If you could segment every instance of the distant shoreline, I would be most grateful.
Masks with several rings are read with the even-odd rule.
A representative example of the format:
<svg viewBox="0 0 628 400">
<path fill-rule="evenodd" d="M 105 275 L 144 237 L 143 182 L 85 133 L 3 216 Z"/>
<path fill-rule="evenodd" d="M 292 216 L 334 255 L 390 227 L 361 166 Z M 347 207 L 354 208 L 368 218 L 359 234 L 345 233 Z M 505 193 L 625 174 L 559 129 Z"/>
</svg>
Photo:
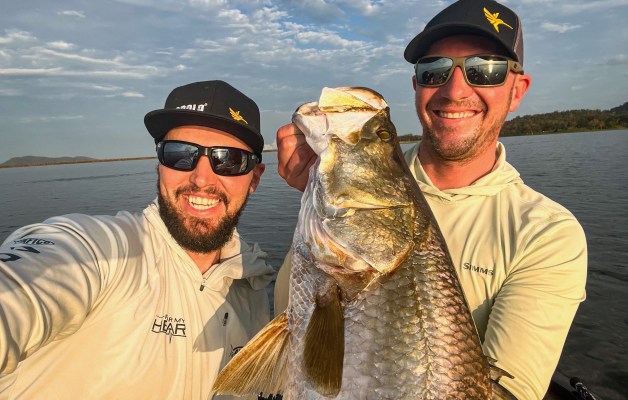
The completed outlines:
<svg viewBox="0 0 628 400">
<path fill-rule="evenodd" d="M 94 163 L 108 162 L 125 161 L 143 160 L 156 159 L 156 157 L 153 156 L 149 157 L 142 157 L 120 158 L 102 159 L 82 160 L 64 161 L 50 162 L 34 163 L 12 164 L 0 164 L 0 168 L 16 168 L 21 167 L 44 166 L 54 165 L 71 164 Z"/>
<path fill-rule="evenodd" d="M 0 168 L 18 168 L 22 167 L 45 166 L 71 164 L 97 163 L 110 162 L 127 161 L 148 160 L 152 159 L 156 160 L 156 156 L 149 156 L 145 157 L 139 157 L 119 158 L 99 159 L 79 160 L 57 161 L 40 162 L 32 163 L 8 164 L 0 164 Z M 276 148 L 272 150 L 265 150 L 262 152 L 275 152 Z"/>
<path fill-rule="evenodd" d="M 146 157 L 115 158 L 105 159 L 76 160 L 66 161 L 56 161 L 36 163 L 8 164 L 0 164 L 0 169 L 5 168 L 13 168 L 37 166 L 44 166 L 70 164 L 94 163 L 125 161 L 145 160 L 156 159 L 155 155 Z M 572 131 L 572 130 L 556 132 L 547 132 L 537 133 L 533 135 L 500 135 L 500 137 L 529 136 L 535 136 L 557 134 L 575 133 L 584 132 L 601 132 L 619 130 L 624 130 L 627 128 L 621 127 L 619 128 L 614 128 L 585 131 L 579 130 Z M 399 144 L 408 144 L 415 143 L 419 140 L 400 140 Z M 276 152 L 278 149 L 267 149 L 262 152 Z"/>
</svg>

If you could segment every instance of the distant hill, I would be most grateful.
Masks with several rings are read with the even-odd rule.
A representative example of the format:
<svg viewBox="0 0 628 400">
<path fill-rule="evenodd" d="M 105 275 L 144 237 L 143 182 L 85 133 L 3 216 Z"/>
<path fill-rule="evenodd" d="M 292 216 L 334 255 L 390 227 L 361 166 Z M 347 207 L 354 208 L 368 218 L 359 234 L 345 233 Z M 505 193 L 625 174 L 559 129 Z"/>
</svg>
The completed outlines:
<svg viewBox="0 0 628 400">
<path fill-rule="evenodd" d="M 17 157 L 12 158 L 5 162 L 0 165 L 6 165 L 29 164 L 38 164 L 61 163 L 71 163 L 91 161 L 97 160 L 92 158 L 79 156 L 77 157 L 55 157 L 27 156 Z"/>
<path fill-rule="evenodd" d="M 16 157 L 11 159 L 4 163 L 0 164 L 0 168 L 24 167 L 33 166 L 68 164 L 89 163 L 114 162 L 115 161 L 127 161 L 142 160 L 155 159 L 155 156 L 145 157 L 118 158 L 102 159 L 97 159 L 79 156 L 77 157 L 59 157 L 55 158 L 34 156 L 26 156 L 24 157 Z"/>
</svg>

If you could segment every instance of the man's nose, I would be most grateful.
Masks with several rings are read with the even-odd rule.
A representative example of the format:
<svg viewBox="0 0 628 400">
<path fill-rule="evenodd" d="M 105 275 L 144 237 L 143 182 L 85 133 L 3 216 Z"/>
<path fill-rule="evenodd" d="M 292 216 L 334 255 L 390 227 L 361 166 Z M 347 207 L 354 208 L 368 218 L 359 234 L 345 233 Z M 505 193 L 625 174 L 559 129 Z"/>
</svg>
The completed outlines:
<svg viewBox="0 0 628 400">
<path fill-rule="evenodd" d="M 192 175 L 190 176 L 190 180 L 199 187 L 204 187 L 208 186 L 215 185 L 219 177 L 213 170 L 208 157 L 209 156 L 201 155 L 195 169 L 192 171 Z"/>
<path fill-rule="evenodd" d="M 471 96 L 473 92 L 473 88 L 466 82 L 462 69 L 458 66 L 456 66 L 449 80 L 445 85 L 441 87 L 442 92 L 444 96 L 452 100 L 464 99 Z"/>
</svg>

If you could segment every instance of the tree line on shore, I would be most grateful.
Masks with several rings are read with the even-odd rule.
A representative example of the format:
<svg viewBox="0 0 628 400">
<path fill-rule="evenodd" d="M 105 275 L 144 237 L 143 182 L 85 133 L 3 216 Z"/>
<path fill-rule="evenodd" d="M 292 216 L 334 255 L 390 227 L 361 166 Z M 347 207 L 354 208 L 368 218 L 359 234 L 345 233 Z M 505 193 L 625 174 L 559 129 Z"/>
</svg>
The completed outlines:
<svg viewBox="0 0 628 400">
<path fill-rule="evenodd" d="M 563 111 L 558 111 L 542 114 L 529 115 L 516 117 L 511 120 L 505 122 L 501 132 L 501 136 L 531 135 L 549 133 L 622 129 L 628 129 L 628 101 L 622 105 L 609 110 L 587 110 L 587 109 Z"/>
<path fill-rule="evenodd" d="M 510 136 L 531 135 L 566 132 L 577 132 L 622 129 L 628 129 L 628 101 L 622 105 L 608 110 L 590 110 L 586 109 L 563 111 L 557 111 L 549 113 L 519 116 L 505 122 L 501 132 L 501 136 Z M 420 140 L 421 135 L 411 134 L 399 135 L 400 142 L 411 142 Z"/>
<path fill-rule="evenodd" d="M 608 110 L 589 110 L 585 109 L 564 111 L 557 111 L 549 113 L 519 116 L 505 122 L 501 132 L 501 136 L 512 136 L 531 135 L 566 132 L 577 132 L 622 129 L 628 129 L 628 101 L 622 105 Z M 153 158 L 155 157 L 143 157 L 96 160 L 83 157 L 73 157 L 69 160 L 64 157 L 53 159 L 54 158 L 26 156 L 13 158 L 4 163 L 0 163 L 0 168 L 20 166 L 47 165 L 55 164 L 101 162 L 125 160 L 136 160 Z M 399 142 L 404 143 L 415 142 L 421 139 L 421 134 L 405 134 L 399 136 Z"/>
</svg>

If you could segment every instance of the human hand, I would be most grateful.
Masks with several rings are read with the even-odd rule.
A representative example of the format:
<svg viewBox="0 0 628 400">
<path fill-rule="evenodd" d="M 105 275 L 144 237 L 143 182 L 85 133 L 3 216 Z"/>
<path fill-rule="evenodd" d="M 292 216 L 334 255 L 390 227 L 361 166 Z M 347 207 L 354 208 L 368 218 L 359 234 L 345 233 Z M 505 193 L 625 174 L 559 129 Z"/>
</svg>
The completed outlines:
<svg viewBox="0 0 628 400">
<path fill-rule="evenodd" d="M 315 162 L 317 155 L 307 143 L 304 134 L 293 124 L 288 124 L 279 128 L 277 132 L 278 160 L 278 173 L 289 185 L 303 192 L 308 180 L 310 166 Z"/>
</svg>

